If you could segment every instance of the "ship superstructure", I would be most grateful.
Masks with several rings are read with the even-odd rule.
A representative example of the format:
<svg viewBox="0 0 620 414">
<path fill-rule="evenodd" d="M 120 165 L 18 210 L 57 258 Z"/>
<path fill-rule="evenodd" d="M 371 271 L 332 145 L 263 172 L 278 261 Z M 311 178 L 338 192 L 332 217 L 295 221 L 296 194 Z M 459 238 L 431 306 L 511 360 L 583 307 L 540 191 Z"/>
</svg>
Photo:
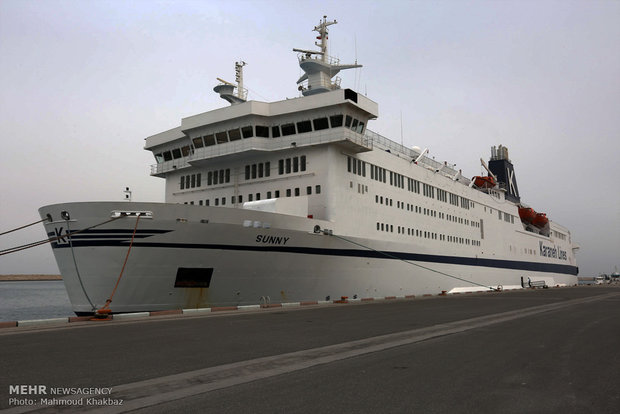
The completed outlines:
<svg viewBox="0 0 620 414">
<path fill-rule="evenodd" d="M 145 148 L 156 156 L 150 175 L 166 179 L 165 203 L 76 203 L 42 207 L 41 215 L 51 214 L 57 221 L 46 225 L 50 236 L 72 229 L 83 229 L 115 216 L 123 219 L 52 244 L 76 312 L 89 313 L 116 279 L 117 255 L 122 259 L 130 243 L 133 248 L 127 269 L 124 293 L 111 305 L 114 312 L 299 300 L 314 300 L 342 297 L 402 296 L 465 289 L 495 289 L 505 286 L 523 286 L 524 280 L 544 280 L 547 285 L 577 285 L 577 269 L 570 231 L 554 222 L 526 218 L 529 207 L 522 205 L 513 166 L 505 147 L 493 148 L 487 177 L 466 178 L 450 164 L 438 162 L 426 156 L 427 150 L 405 147 L 368 129 L 369 122 L 378 117 L 378 104 L 351 89 L 342 89 L 335 76 L 342 70 L 361 66 L 343 65 L 327 56 L 328 26 L 335 24 L 324 17 L 316 28 L 319 51 L 296 49 L 304 75 L 297 81 L 302 96 L 271 103 L 247 100 L 243 87 L 243 62 L 236 62 L 236 84 L 221 80 L 214 90 L 232 105 L 182 119 L 180 126 L 147 138 Z M 129 237 L 135 223 L 140 232 Z"/>
</svg>

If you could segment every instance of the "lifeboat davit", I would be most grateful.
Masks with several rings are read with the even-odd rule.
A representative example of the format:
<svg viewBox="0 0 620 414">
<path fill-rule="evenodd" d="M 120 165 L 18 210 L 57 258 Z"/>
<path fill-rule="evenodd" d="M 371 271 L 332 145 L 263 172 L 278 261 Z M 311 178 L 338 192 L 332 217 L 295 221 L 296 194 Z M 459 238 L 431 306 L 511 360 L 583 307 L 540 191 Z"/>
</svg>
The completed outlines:
<svg viewBox="0 0 620 414">
<path fill-rule="evenodd" d="M 518 211 L 520 216 L 521 220 L 527 223 L 532 223 L 532 222 L 536 217 L 537 213 L 532 208 L 526 207 L 520 207 Z"/>
<path fill-rule="evenodd" d="M 494 178 L 491 176 L 475 176 L 474 178 L 473 176 L 474 185 L 479 188 L 493 188 L 496 186 L 496 182 Z"/>
<path fill-rule="evenodd" d="M 548 223 L 548 218 L 547 218 L 545 213 L 537 213 L 535 218 L 533 219 L 532 224 L 536 226 L 541 228 L 547 225 Z"/>
</svg>

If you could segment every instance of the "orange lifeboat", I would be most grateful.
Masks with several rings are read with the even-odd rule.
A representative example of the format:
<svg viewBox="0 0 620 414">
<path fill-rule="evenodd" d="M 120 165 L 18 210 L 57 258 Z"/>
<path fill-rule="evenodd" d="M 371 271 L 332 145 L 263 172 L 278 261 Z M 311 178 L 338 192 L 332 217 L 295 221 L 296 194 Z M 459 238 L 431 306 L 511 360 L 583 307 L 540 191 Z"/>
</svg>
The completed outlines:
<svg viewBox="0 0 620 414">
<path fill-rule="evenodd" d="M 527 207 L 520 207 L 518 211 L 520 216 L 521 220 L 527 223 L 532 223 L 532 222 L 536 217 L 537 213 L 531 208 Z"/>
<path fill-rule="evenodd" d="M 548 218 L 547 218 L 545 213 L 537 213 L 535 218 L 533 219 L 532 224 L 536 226 L 541 228 L 548 224 Z"/>
<path fill-rule="evenodd" d="M 472 180 L 474 181 L 474 185 L 479 188 L 494 188 L 496 184 L 496 183 L 495 179 L 491 176 L 474 176 Z"/>
</svg>

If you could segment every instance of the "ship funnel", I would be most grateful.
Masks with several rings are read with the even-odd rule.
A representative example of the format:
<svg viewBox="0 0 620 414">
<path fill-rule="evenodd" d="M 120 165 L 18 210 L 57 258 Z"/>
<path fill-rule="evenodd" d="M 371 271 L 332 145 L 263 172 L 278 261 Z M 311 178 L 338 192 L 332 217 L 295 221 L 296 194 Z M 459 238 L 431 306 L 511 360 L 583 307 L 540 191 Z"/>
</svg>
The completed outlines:
<svg viewBox="0 0 620 414">
<path fill-rule="evenodd" d="M 513 165 L 508 156 L 508 148 L 501 145 L 497 147 L 493 146 L 491 149 L 491 157 L 488 166 L 490 173 L 495 176 L 500 187 L 506 190 L 505 198 L 516 203 L 520 202 L 520 197 L 519 193 Z"/>
<path fill-rule="evenodd" d="M 246 102 L 247 94 L 247 89 L 244 89 L 243 84 L 243 67 L 247 64 L 242 61 L 235 63 L 236 85 L 230 82 L 228 82 L 220 78 L 217 78 L 221 83 L 213 88 L 214 91 L 219 94 L 221 98 L 233 105 Z"/>
</svg>

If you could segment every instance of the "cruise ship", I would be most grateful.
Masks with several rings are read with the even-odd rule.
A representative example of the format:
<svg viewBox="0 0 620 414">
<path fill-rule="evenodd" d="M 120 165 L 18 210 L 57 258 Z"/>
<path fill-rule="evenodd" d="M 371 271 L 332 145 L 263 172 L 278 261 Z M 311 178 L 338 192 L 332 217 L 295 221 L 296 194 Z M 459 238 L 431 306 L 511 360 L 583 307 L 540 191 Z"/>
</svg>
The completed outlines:
<svg viewBox="0 0 620 414">
<path fill-rule="evenodd" d="M 273 102 L 249 101 L 243 83 L 244 62 L 235 63 L 235 83 L 220 79 L 214 90 L 226 101 L 221 108 L 181 119 L 180 126 L 148 137 L 144 148 L 155 155 L 150 175 L 165 179 L 165 202 L 76 202 L 45 206 L 39 209 L 74 310 L 79 316 L 104 310 L 112 313 L 276 303 L 420 295 L 541 286 L 577 285 L 576 246 L 569 230 L 521 201 L 515 171 L 505 146 L 492 147 L 489 163 L 480 160 L 489 174 L 468 179 L 451 164 L 430 159 L 427 150 L 402 145 L 368 129 L 370 122 L 378 117 L 378 104 L 359 92 L 340 87 L 339 71 L 362 66 L 357 64 L 343 64 L 328 55 L 328 31 L 335 22 L 323 17 L 313 30 L 317 32 L 314 49 L 293 49 L 304 74 L 296 81 L 300 97 Z"/>
</svg>

